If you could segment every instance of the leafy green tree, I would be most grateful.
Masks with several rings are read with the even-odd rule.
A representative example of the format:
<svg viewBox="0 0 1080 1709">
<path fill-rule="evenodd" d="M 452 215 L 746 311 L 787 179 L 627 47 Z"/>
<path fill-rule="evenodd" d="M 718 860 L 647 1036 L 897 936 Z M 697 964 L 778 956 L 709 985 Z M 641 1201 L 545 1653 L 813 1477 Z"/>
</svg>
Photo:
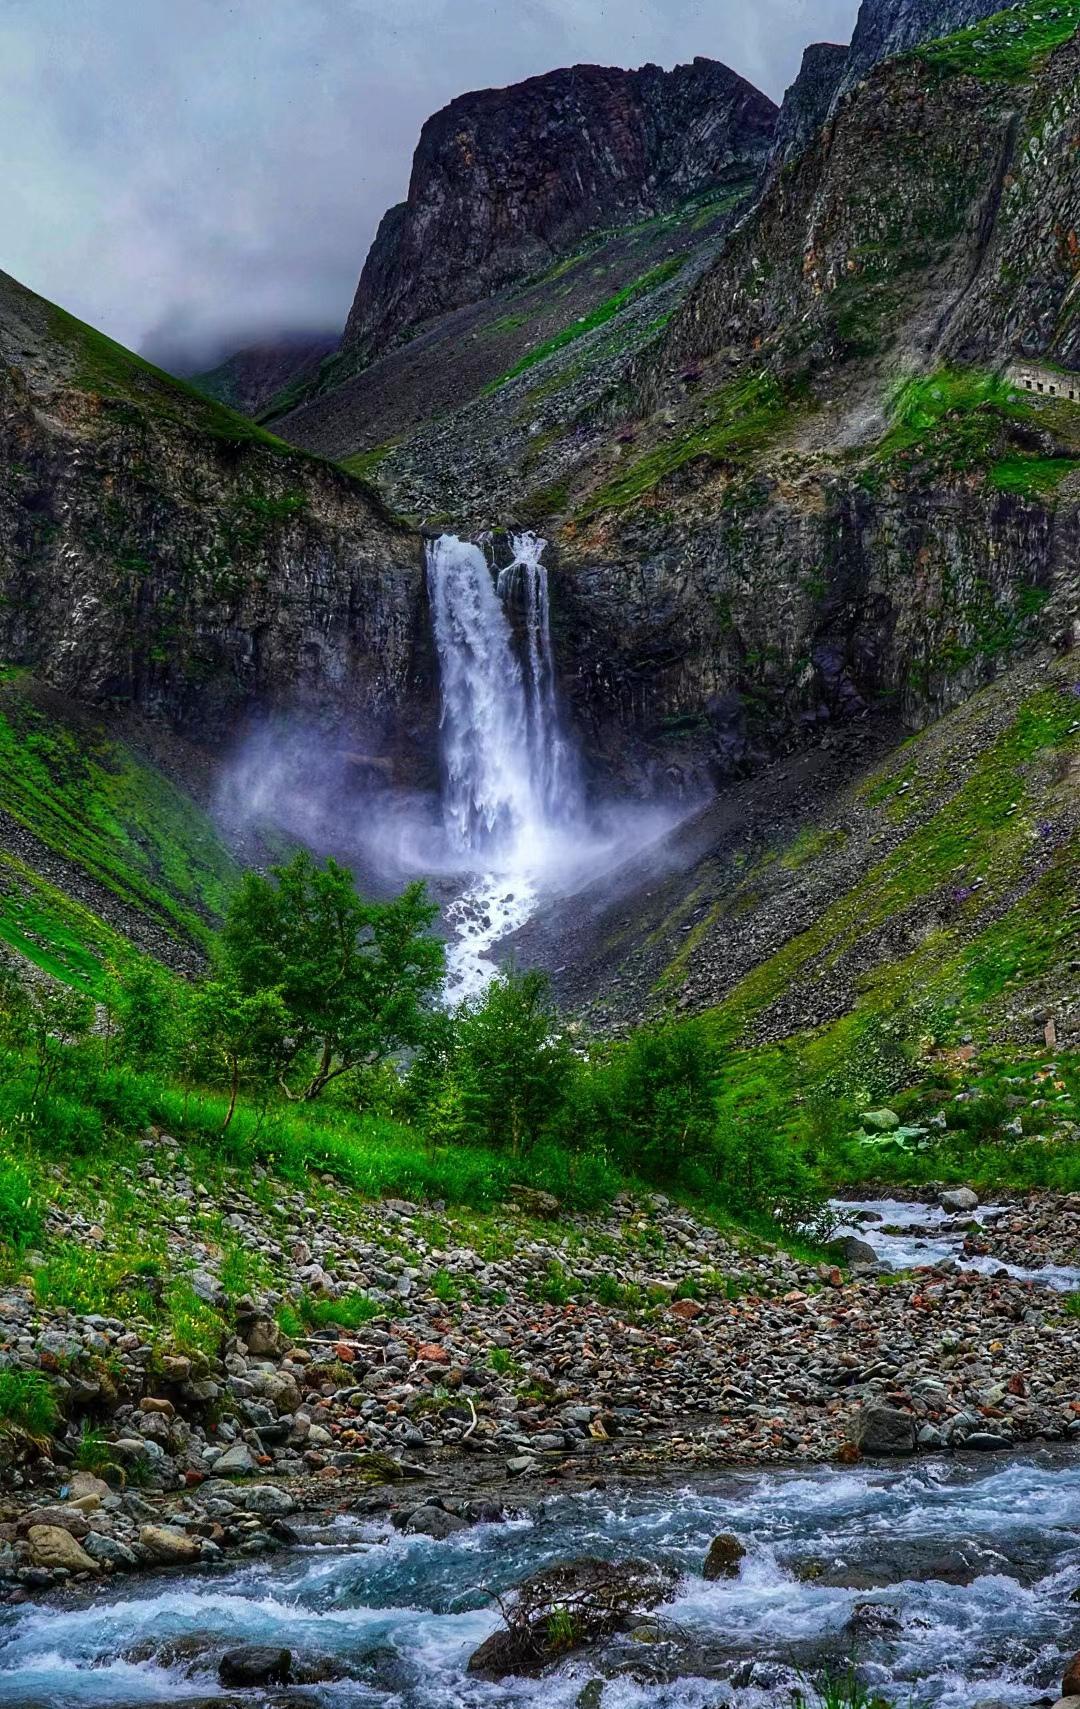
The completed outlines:
<svg viewBox="0 0 1080 1709">
<path fill-rule="evenodd" d="M 243 995 L 277 991 L 288 1022 L 288 1043 L 279 1077 L 287 1096 L 308 1100 L 318 1098 L 331 1082 L 421 1042 L 445 969 L 445 946 L 429 932 L 438 911 L 419 882 L 391 902 L 369 902 L 357 894 L 352 873 L 331 859 L 320 867 L 304 852 L 287 864 L 272 868 L 269 877 L 247 873 L 233 901 L 221 939 L 221 976 Z"/>
<path fill-rule="evenodd" d="M 713 1160 L 716 1126 L 714 1053 L 701 1022 L 685 1021 L 642 1028 L 613 1050 L 606 1066 L 599 1070 L 601 1096 L 610 1125 L 609 1148 L 624 1164 L 647 1179 L 661 1184 L 701 1176 Z"/>
<path fill-rule="evenodd" d="M 118 1058 L 139 1072 L 167 1070 L 175 1058 L 182 1031 L 182 995 L 178 982 L 145 958 L 128 962 L 111 977 L 106 1004 L 109 1020 L 109 1032 L 106 1043 L 107 1058 L 113 1047 Z"/>
<path fill-rule="evenodd" d="M 246 994 L 230 979 L 210 979 L 197 988 L 192 1003 L 192 1033 L 203 1060 L 217 1067 L 230 1095 L 222 1132 L 230 1128 L 242 1085 L 264 1099 L 278 1079 L 289 1054 L 289 1018 L 279 990 L 259 990 Z"/>
<path fill-rule="evenodd" d="M 559 1113 L 575 1070 L 574 1053 L 551 1000 L 545 974 L 507 970 L 495 977 L 479 1000 L 463 1006 L 456 1017 L 454 1049 L 450 1070 L 456 1096 L 444 1091 L 441 1107 L 444 1117 L 452 1107 L 462 1130 L 473 1140 L 508 1149 L 516 1157 L 533 1146 Z"/>
</svg>

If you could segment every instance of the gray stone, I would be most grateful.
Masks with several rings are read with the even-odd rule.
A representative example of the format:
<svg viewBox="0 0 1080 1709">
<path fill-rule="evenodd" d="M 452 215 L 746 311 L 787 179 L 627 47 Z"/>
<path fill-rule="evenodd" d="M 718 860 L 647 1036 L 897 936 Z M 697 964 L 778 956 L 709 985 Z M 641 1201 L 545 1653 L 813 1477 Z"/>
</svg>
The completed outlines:
<svg viewBox="0 0 1080 1709">
<path fill-rule="evenodd" d="M 979 1204 L 979 1198 L 971 1188 L 961 1187 L 944 1191 L 940 1195 L 940 1203 L 943 1208 L 951 1212 L 964 1213 L 975 1210 Z"/>
<path fill-rule="evenodd" d="M 238 1442 L 229 1448 L 214 1462 L 213 1473 L 215 1477 L 239 1477 L 255 1475 L 257 1469 L 257 1465 L 250 1451 L 244 1443 Z"/>
<path fill-rule="evenodd" d="M 869 1403 L 856 1412 L 849 1425 L 849 1437 L 863 1453 L 873 1456 L 901 1455 L 915 1452 L 915 1421 L 911 1415 L 896 1408 L 880 1403 Z"/>
<path fill-rule="evenodd" d="M 269 1684 L 287 1685 L 291 1680 L 292 1662 L 291 1652 L 287 1649 L 270 1646 L 245 1646 L 227 1652 L 222 1656 L 218 1669 L 219 1681 L 226 1688 L 251 1687 Z"/>
</svg>

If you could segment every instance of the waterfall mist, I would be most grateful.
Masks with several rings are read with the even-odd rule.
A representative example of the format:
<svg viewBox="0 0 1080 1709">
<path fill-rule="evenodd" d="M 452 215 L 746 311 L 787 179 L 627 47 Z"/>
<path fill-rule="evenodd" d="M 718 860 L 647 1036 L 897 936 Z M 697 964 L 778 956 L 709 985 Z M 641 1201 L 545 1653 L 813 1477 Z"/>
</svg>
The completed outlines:
<svg viewBox="0 0 1080 1709">
<path fill-rule="evenodd" d="M 227 770 L 218 809 L 232 829 L 273 826 L 353 865 L 364 888 L 389 891 L 417 875 L 429 880 L 440 903 L 448 939 L 447 1002 L 479 994 L 495 971 L 494 948 L 514 931 L 650 849 L 655 860 L 659 840 L 687 812 L 656 804 L 597 802 L 588 798 L 576 743 L 561 715 L 551 634 L 549 581 L 542 538 L 526 532 L 510 538 L 512 561 L 497 571 L 481 545 L 447 534 L 426 543 L 426 573 L 439 688 L 440 792 L 404 791 L 380 775 L 362 731 L 342 731 L 336 740 L 324 729 L 277 722 L 253 731 Z"/>
</svg>

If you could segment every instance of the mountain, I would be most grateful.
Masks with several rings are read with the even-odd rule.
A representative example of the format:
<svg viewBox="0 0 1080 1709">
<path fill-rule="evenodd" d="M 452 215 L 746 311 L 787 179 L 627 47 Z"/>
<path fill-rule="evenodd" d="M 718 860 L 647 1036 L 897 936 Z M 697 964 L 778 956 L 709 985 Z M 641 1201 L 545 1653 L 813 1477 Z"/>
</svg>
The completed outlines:
<svg viewBox="0 0 1080 1709">
<path fill-rule="evenodd" d="M 250 710 L 282 704 L 370 721 L 376 741 L 415 671 L 421 580 L 416 542 L 391 517 L 377 495 L 340 469 L 303 454 L 182 382 L 176 381 L 8 278 L 0 274 L 0 647 L 5 661 L 37 671 L 54 687 L 86 704 L 122 703 L 206 740 L 216 740 Z"/>
<path fill-rule="evenodd" d="M 666 212 L 697 192 L 744 180 L 762 163 L 771 141 L 777 111 L 772 102 L 726 66 L 701 57 L 668 73 L 651 64 L 635 72 L 583 65 L 533 78 L 515 86 L 463 95 L 426 122 L 415 153 L 407 201 L 386 213 L 363 270 L 341 344 L 344 354 L 363 359 L 399 339 L 418 323 L 474 300 L 530 273 L 541 272 L 592 232 Z"/>
<path fill-rule="evenodd" d="M 339 342 L 339 335 L 330 331 L 319 334 L 294 334 L 245 346 L 204 372 L 191 375 L 190 382 L 200 391 L 242 414 L 257 417 L 293 388 L 305 385 L 316 373 L 321 362 L 335 351 Z"/>
</svg>

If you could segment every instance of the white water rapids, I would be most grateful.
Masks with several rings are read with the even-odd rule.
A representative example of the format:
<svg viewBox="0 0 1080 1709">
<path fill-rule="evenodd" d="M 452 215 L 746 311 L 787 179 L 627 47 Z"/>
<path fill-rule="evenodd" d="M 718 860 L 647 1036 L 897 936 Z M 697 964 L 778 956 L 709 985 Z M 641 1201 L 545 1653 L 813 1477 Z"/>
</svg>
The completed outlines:
<svg viewBox="0 0 1080 1709">
<path fill-rule="evenodd" d="M 529 533 L 512 537 L 513 561 L 495 577 L 481 546 L 447 534 L 429 543 L 427 551 L 428 586 L 440 678 L 444 826 L 449 854 L 470 877 L 465 889 L 446 911 L 454 935 L 448 947 L 447 1002 L 479 994 L 495 970 L 489 951 L 536 913 L 544 886 L 580 863 L 585 843 L 583 801 L 576 755 L 559 722 L 550 628 L 548 574 L 543 562 L 544 541 Z M 511 617 L 520 608 L 525 657 L 519 659 Z"/>
</svg>

